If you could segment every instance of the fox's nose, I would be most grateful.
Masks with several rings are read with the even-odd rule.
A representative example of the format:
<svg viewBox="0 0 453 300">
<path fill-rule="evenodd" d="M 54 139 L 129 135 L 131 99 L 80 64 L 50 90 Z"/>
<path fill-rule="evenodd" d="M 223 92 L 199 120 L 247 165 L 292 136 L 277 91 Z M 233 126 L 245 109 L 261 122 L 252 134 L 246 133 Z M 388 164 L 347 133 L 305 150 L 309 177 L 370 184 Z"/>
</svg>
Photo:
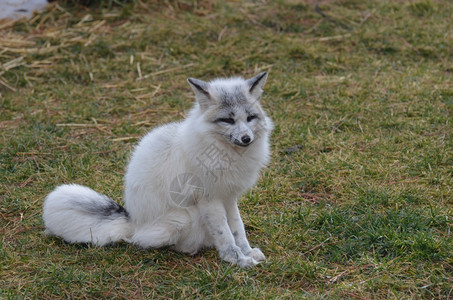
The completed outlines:
<svg viewBox="0 0 453 300">
<path fill-rule="evenodd" d="M 250 143 L 251 139 L 248 135 L 245 135 L 241 137 L 241 139 L 242 143 L 246 144 Z"/>
</svg>

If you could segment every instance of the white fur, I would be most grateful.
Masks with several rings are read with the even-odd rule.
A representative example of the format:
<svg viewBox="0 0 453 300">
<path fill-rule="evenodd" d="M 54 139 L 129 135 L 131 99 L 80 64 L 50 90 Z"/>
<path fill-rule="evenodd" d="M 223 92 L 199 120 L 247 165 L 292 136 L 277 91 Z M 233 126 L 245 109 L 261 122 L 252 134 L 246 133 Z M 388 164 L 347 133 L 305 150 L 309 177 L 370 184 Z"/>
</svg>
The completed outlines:
<svg viewBox="0 0 453 300">
<path fill-rule="evenodd" d="M 128 222 L 126 216 L 116 220 L 100 220 L 94 216 L 88 216 L 73 209 L 69 202 L 76 198 L 88 202 L 94 198 L 102 200 L 102 196 L 87 188 L 73 185 L 59 187 L 48 196 L 45 202 L 43 218 L 48 232 L 62 237 L 69 242 L 91 242 L 100 245 L 122 240 L 136 244 L 144 248 L 170 246 L 177 251 L 194 254 L 203 247 L 216 246 L 222 259 L 242 267 L 250 267 L 265 259 L 263 253 L 257 248 L 252 249 L 247 240 L 237 204 L 239 197 L 254 185 L 262 168 L 269 162 L 269 134 L 273 126 L 271 121 L 260 108 L 259 99 L 267 74 L 262 73 L 256 89 L 249 91 L 253 78 L 247 81 L 241 78 L 223 79 L 210 82 L 196 81 L 209 91 L 209 97 L 189 80 L 195 92 L 197 102 L 184 121 L 161 126 L 153 130 L 142 139 L 136 148 L 127 169 L 125 180 L 125 207 L 130 217 Z M 219 107 L 221 93 L 234 95 L 239 89 L 245 94 L 247 101 L 259 114 L 260 118 L 249 122 L 240 103 L 233 108 L 238 118 L 234 125 L 219 122 L 214 123 L 209 117 L 223 114 Z M 189 174 L 201 183 L 200 189 L 182 190 L 183 195 L 194 195 L 183 206 L 176 202 L 171 193 L 180 174 Z M 246 128 L 246 132 L 253 132 L 253 142 L 246 147 L 241 147 L 229 141 L 226 132 L 232 134 L 239 128 Z M 208 149 L 214 149 L 228 160 L 223 167 L 205 166 L 203 160 L 203 153 Z"/>
<path fill-rule="evenodd" d="M 130 222 L 125 217 L 121 217 L 110 220 L 100 221 L 98 216 L 91 214 L 87 214 L 82 205 L 92 205 L 93 201 L 102 202 L 106 203 L 106 198 L 85 186 L 75 185 L 63 185 L 57 188 L 47 196 L 43 210 L 43 217 L 46 227 L 46 234 L 59 236 L 71 243 L 78 242 L 90 242 L 97 245 L 105 245 L 122 240 L 126 236 L 130 236 L 132 229 Z M 78 201 L 79 205 L 74 205 L 74 200 Z"/>
<path fill-rule="evenodd" d="M 48 5 L 48 0 L 0 0 L 0 20 L 5 19 L 19 19 L 24 17 L 28 18 L 32 18 L 34 11 L 40 11 Z"/>
</svg>

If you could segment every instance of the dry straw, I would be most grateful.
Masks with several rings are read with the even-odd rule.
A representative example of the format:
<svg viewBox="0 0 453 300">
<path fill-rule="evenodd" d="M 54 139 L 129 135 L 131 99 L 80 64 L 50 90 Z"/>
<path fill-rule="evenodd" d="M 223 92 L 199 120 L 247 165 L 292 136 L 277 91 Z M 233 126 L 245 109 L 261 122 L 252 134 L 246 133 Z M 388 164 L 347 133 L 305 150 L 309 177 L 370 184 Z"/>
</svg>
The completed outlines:
<svg viewBox="0 0 453 300">
<path fill-rule="evenodd" d="M 15 83 L 4 74 L 21 66 L 25 79 L 29 85 L 33 85 L 33 81 L 39 81 L 38 77 L 63 59 L 74 56 L 70 48 L 75 46 L 84 48 L 94 44 L 117 28 L 137 34 L 147 29 L 146 28 L 123 19 L 119 22 L 113 22 L 120 17 L 121 10 L 103 10 L 101 15 L 92 16 L 85 7 L 80 6 L 73 10 L 69 10 L 61 6 L 56 2 L 52 2 L 47 8 L 30 19 L 10 20 L 0 20 L 0 86 L 14 92 L 17 88 Z M 193 66 L 193 64 L 171 64 L 167 65 L 159 59 L 143 57 L 148 62 L 146 67 L 151 67 L 153 71 L 143 70 L 143 66 L 136 62 L 137 80 L 142 80 L 159 75 L 178 71 Z M 112 48 L 122 46 L 123 41 L 113 41 Z M 95 79 L 92 72 L 90 74 L 91 81 Z M 133 55 L 130 63 L 134 62 Z M 83 55 L 79 56 L 84 59 Z"/>
</svg>

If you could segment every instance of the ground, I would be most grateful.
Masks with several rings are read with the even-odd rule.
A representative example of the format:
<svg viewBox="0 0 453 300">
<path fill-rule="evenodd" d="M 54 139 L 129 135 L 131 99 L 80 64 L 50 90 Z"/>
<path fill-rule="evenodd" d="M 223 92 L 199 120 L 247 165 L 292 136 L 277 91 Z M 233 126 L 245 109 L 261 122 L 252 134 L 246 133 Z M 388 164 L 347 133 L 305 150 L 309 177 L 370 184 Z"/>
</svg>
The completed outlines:
<svg viewBox="0 0 453 300">
<path fill-rule="evenodd" d="M 453 240 L 451 232 L 453 213 L 453 140 L 452 136 L 453 82 L 453 3 L 449 1 L 307 1 L 133 1 L 125 3 L 117 1 L 95 2 L 88 6 L 52 2 L 48 9 L 29 20 L 0 22 L 0 234 L 0 298 L 291 298 L 340 299 L 407 298 L 447 299 L 453 297 Z M 272 160 L 255 187 L 242 198 L 240 207 L 251 243 L 264 251 L 267 261 L 247 271 L 220 261 L 214 249 L 207 249 L 192 257 L 166 250 L 144 250 L 124 243 L 102 248 L 70 244 L 43 235 L 42 204 L 46 195 L 60 183 L 82 183 L 121 202 L 124 168 L 139 137 L 157 125 L 183 118 L 194 100 L 186 80 L 187 76 L 207 80 L 220 76 L 240 75 L 250 77 L 262 71 L 270 71 L 262 102 L 276 126 L 272 136 Z"/>
</svg>

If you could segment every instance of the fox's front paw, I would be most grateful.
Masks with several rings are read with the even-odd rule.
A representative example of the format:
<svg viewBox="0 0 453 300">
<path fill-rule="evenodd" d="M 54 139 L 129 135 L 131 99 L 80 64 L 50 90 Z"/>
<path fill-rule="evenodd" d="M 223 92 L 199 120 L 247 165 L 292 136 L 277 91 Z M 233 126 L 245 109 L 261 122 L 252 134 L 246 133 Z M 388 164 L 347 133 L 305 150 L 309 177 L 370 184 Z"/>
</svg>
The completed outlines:
<svg viewBox="0 0 453 300">
<path fill-rule="evenodd" d="M 232 245 L 223 250 L 219 250 L 220 257 L 224 260 L 233 264 L 237 264 L 237 263 L 239 259 L 240 258 L 244 257 L 244 255 L 239 247 L 235 246 L 236 245 Z"/>
<path fill-rule="evenodd" d="M 252 258 L 256 261 L 259 262 L 265 261 L 265 256 L 259 248 L 253 248 L 249 255 Z"/>
<path fill-rule="evenodd" d="M 254 259 L 252 257 L 248 257 L 244 256 L 245 257 L 239 258 L 237 264 L 242 268 L 249 268 L 253 267 L 259 263 Z"/>
<path fill-rule="evenodd" d="M 256 260 L 251 257 L 247 256 L 244 255 L 239 247 L 235 246 L 232 245 L 226 249 L 219 251 L 220 256 L 223 260 L 239 266 L 243 268 L 247 268 L 255 266 L 258 262 Z"/>
</svg>

